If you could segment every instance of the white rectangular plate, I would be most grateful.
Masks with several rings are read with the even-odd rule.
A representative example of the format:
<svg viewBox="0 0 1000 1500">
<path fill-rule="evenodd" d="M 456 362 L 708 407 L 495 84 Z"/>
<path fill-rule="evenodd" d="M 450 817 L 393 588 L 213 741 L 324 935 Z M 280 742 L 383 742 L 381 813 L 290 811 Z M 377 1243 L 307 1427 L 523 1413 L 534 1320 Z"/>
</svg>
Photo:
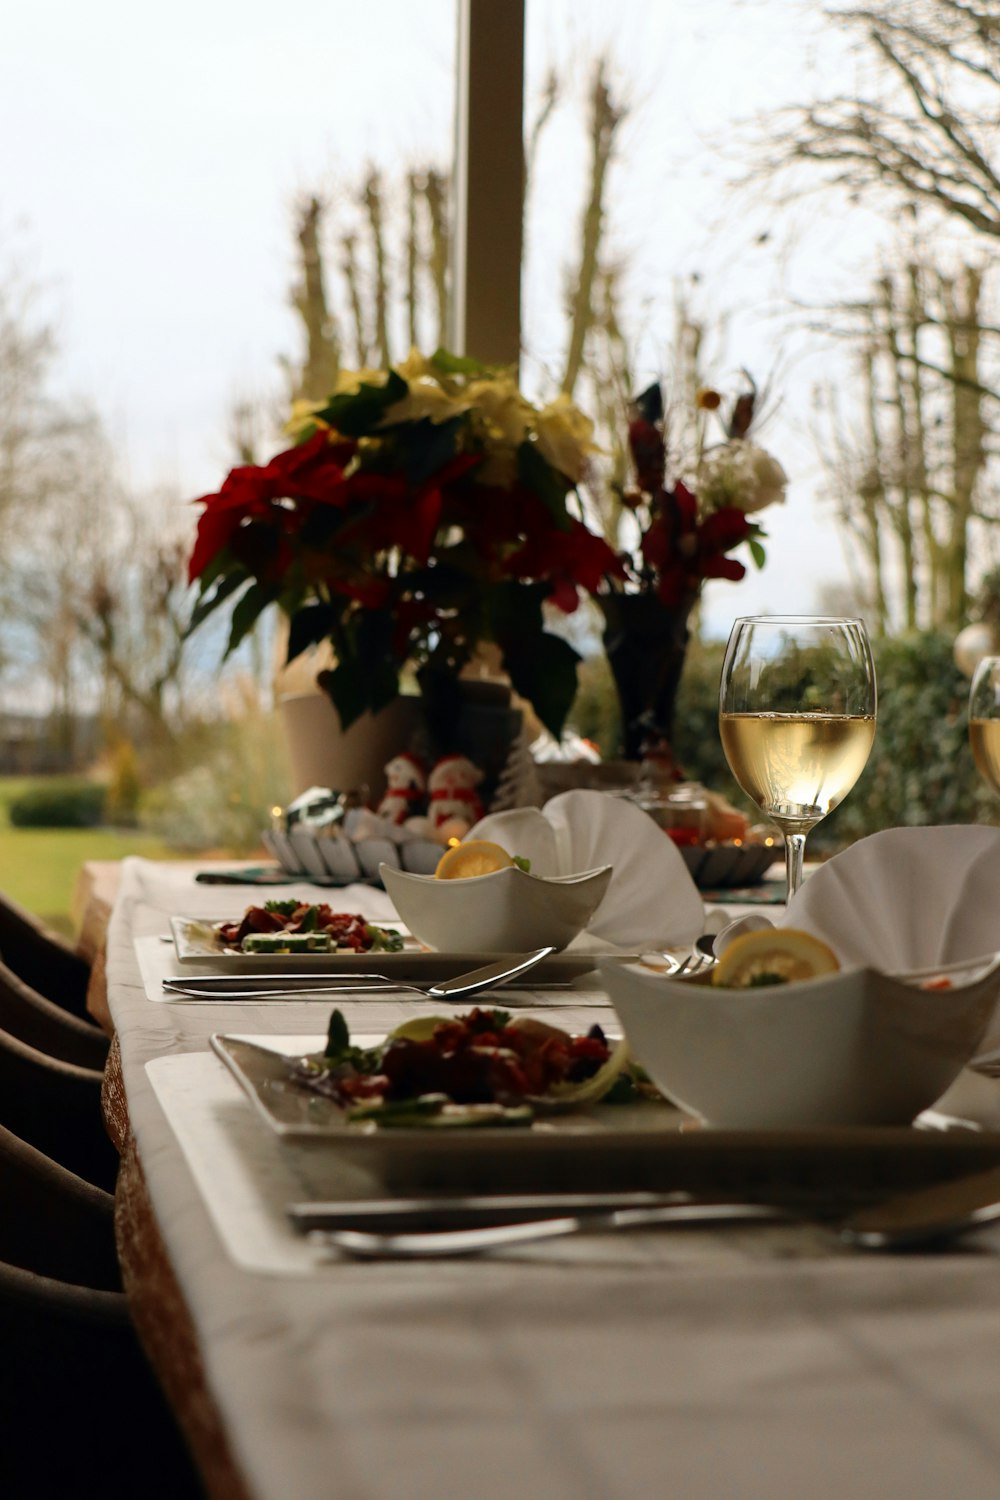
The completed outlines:
<svg viewBox="0 0 1000 1500">
<path fill-rule="evenodd" d="M 276 1037 L 214 1034 L 210 1045 L 240 1084 L 262 1120 L 286 1146 L 313 1157 L 312 1187 L 321 1192 L 324 1166 L 335 1178 L 338 1160 L 363 1167 L 389 1191 L 595 1191 L 613 1189 L 685 1190 L 705 1195 L 750 1196 L 842 1208 L 899 1190 L 1000 1164 L 1000 1134 L 955 1125 L 956 1129 L 883 1128 L 756 1132 L 708 1130 L 670 1105 L 599 1106 L 589 1111 L 539 1119 L 529 1128 L 409 1129 L 350 1126 L 333 1102 L 290 1083 L 284 1057 L 323 1049 L 324 1038 L 304 1036 L 276 1051 Z M 379 1037 L 357 1036 L 359 1045 L 373 1045 Z"/>
<path fill-rule="evenodd" d="M 179 964 L 210 972 L 231 973 L 305 973 L 344 975 L 362 972 L 383 974 L 388 978 L 430 983 L 460 975 L 505 957 L 513 959 L 519 955 L 470 952 L 447 953 L 425 949 L 407 934 L 401 952 L 249 954 L 219 948 L 214 931 L 218 920 L 180 916 L 169 919 Z M 619 952 L 608 945 L 604 950 L 569 950 L 551 955 L 536 966 L 525 980 L 526 985 L 569 983 L 594 969 L 597 957 Z M 384 921 L 380 924 L 406 933 L 401 923 Z M 637 957 L 622 953 L 622 959 Z"/>
</svg>

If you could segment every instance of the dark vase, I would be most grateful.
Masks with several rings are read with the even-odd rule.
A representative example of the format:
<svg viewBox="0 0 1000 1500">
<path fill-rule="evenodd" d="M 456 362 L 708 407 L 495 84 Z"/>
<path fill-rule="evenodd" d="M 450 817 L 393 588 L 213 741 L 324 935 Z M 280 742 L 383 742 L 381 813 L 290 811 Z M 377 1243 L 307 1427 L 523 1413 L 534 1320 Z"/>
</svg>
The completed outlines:
<svg viewBox="0 0 1000 1500">
<path fill-rule="evenodd" d="M 521 729 L 522 713 L 511 705 L 511 691 L 504 683 L 484 679 L 460 678 L 444 673 L 420 672 L 418 677 L 423 703 L 427 743 L 425 753 L 430 763 L 446 754 L 463 754 L 484 772 L 484 780 L 478 791 L 485 805 L 489 805 L 507 761 L 511 748 Z"/>
<path fill-rule="evenodd" d="M 677 691 L 681 680 L 690 633 L 687 621 L 698 596 L 692 594 L 676 606 L 666 606 L 653 594 L 609 594 L 599 599 L 604 617 L 603 641 L 619 699 L 622 721 L 623 757 L 631 762 L 642 759 L 643 749 L 651 740 L 672 741 Z"/>
</svg>

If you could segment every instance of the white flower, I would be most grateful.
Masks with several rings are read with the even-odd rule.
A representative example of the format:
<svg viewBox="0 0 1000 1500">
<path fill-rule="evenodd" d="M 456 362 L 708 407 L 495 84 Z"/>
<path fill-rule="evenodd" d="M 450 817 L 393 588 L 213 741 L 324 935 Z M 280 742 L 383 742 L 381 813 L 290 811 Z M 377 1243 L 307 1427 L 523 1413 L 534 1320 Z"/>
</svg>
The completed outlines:
<svg viewBox="0 0 1000 1500">
<path fill-rule="evenodd" d="M 514 379 L 508 375 L 474 380 L 468 385 L 466 393 L 468 401 L 482 422 L 489 443 L 516 449 L 525 438 L 531 409 L 522 396 Z"/>
<path fill-rule="evenodd" d="M 379 424 L 381 428 L 427 419 L 436 424 L 444 423 L 468 410 L 468 400 L 452 397 L 433 377 L 410 378 L 408 393 L 398 402 L 388 408 Z"/>
<path fill-rule="evenodd" d="M 715 510 L 725 506 L 736 506 L 747 515 L 784 500 L 788 477 L 780 463 L 765 450 L 746 440 L 734 439 L 705 452 L 695 481 L 699 498 L 705 508 Z"/>
<path fill-rule="evenodd" d="M 536 419 L 537 446 L 545 460 L 575 484 L 584 477 L 588 455 L 597 451 L 592 441 L 593 423 L 575 406 L 567 395 L 563 394 L 541 409 Z"/>
</svg>

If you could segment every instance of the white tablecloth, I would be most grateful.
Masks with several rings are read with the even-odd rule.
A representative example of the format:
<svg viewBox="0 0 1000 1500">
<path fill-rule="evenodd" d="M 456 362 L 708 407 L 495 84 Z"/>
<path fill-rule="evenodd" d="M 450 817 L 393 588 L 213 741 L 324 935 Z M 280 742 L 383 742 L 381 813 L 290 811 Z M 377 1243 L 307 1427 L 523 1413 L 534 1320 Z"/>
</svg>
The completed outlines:
<svg viewBox="0 0 1000 1500">
<path fill-rule="evenodd" d="M 997 1430 L 1000 1264 L 987 1245 L 945 1257 L 878 1258 L 819 1251 L 814 1237 L 739 1235 L 674 1241 L 658 1234 L 523 1257 L 425 1265 L 343 1264 L 298 1277 L 248 1273 L 229 1259 L 145 1073 L 148 1060 L 178 1051 L 204 1051 L 211 1031 L 315 1032 L 316 1008 L 152 1005 L 143 988 L 132 939 L 164 931 L 169 912 L 235 913 L 254 898 L 248 888 L 196 887 L 188 870 L 128 860 L 109 933 L 109 999 L 119 1037 L 130 1116 L 155 1213 L 202 1345 L 207 1377 L 252 1496 L 275 1500 L 629 1500 L 656 1495 L 679 1500 L 771 1500 L 784 1494 L 820 1500 L 995 1500 L 1000 1490 L 1000 1437 Z M 401 1006 L 366 1004 L 363 1029 L 389 1025 Z M 384 894 L 355 893 L 375 916 Z"/>
</svg>

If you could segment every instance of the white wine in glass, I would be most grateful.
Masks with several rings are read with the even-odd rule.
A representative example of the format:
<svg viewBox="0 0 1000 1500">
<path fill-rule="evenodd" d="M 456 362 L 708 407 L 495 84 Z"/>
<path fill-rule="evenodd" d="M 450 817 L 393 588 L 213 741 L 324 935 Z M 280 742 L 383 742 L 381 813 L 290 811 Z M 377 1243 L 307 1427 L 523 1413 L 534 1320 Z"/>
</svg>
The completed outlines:
<svg viewBox="0 0 1000 1500">
<path fill-rule="evenodd" d="M 746 617 L 735 622 L 727 648 L 720 688 L 720 736 L 731 769 L 740 786 L 785 836 L 788 898 L 801 883 L 806 834 L 842 801 L 865 768 L 874 739 L 876 708 L 875 673 L 866 628 L 861 620 L 800 616 Z"/>
<path fill-rule="evenodd" d="M 986 656 L 977 666 L 970 689 L 969 708 L 969 741 L 978 772 L 995 792 L 1000 793 L 1000 656 Z"/>
</svg>

